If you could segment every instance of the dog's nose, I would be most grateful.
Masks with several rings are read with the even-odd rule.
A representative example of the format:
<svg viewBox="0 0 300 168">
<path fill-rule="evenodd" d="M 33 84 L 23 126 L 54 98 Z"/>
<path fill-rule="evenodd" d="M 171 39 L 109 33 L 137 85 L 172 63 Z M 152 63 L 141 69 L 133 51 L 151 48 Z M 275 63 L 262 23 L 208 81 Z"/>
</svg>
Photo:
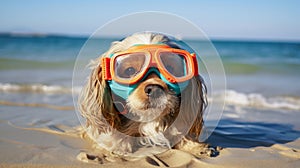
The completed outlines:
<svg viewBox="0 0 300 168">
<path fill-rule="evenodd" d="M 146 86 L 144 90 L 148 97 L 155 98 L 161 97 L 160 96 L 163 94 L 164 90 L 163 92 L 163 87 L 159 85 L 155 84 L 150 84 Z"/>
</svg>

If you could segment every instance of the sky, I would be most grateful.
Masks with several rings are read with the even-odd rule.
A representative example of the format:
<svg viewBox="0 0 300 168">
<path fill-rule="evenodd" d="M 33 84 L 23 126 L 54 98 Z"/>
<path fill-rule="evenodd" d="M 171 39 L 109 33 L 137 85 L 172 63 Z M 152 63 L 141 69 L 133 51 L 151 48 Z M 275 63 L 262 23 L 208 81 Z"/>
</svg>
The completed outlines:
<svg viewBox="0 0 300 168">
<path fill-rule="evenodd" d="M 83 1 L 75 0 L 10 0 L 0 0 L 0 32 L 50 33 L 55 34 L 80 35 L 90 35 L 100 27 L 113 20 L 122 16 L 138 12 L 153 11 L 165 12 L 177 15 L 188 20 L 203 30 L 209 38 L 218 39 L 245 39 L 268 40 L 300 41 L 300 1 L 296 0 L 223 0 L 210 0 L 204 1 L 198 0 L 166 0 L 162 1 L 156 0 L 134 0 L 122 1 L 110 0 L 105 1 L 87 0 Z M 140 21 L 135 23 L 129 23 L 138 26 L 144 24 Z"/>
</svg>

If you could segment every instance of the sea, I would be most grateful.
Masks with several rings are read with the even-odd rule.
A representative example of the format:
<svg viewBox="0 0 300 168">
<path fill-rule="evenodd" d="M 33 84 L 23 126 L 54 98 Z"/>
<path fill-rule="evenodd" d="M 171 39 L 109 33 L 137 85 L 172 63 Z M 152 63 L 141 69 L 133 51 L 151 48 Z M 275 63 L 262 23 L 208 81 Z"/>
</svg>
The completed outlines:
<svg viewBox="0 0 300 168">
<path fill-rule="evenodd" d="M 212 93 L 211 95 L 219 96 L 224 98 L 224 106 L 220 112 L 210 111 L 210 113 L 222 114 L 218 119 L 216 127 L 206 141 L 216 145 L 227 147 L 240 147 L 269 146 L 275 143 L 285 143 L 290 142 L 300 137 L 300 42 L 263 41 L 231 40 L 212 40 L 212 44 L 220 57 L 225 71 L 226 91 L 221 95 Z M 121 39 L 114 37 L 98 38 L 94 40 L 94 44 L 84 51 L 82 49 L 89 37 L 79 37 L 63 35 L 32 35 L 0 34 L 0 121 L 14 127 L 29 128 L 46 128 L 60 131 L 58 125 L 73 127 L 80 125 L 78 114 L 75 109 L 76 102 L 72 97 L 79 93 L 82 86 L 74 84 L 73 79 L 74 67 L 78 62 L 78 55 L 87 55 L 86 60 L 97 57 L 106 51 L 112 42 Z M 0 139 L 24 141 L 18 135 L 9 133 L 2 126 Z M 196 46 L 202 42 L 194 39 L 185 41 Z M 81 78 L 83 84 L 85 78 Z M 213 99 L 208 96 L 208 100 Z"/>
</svg>

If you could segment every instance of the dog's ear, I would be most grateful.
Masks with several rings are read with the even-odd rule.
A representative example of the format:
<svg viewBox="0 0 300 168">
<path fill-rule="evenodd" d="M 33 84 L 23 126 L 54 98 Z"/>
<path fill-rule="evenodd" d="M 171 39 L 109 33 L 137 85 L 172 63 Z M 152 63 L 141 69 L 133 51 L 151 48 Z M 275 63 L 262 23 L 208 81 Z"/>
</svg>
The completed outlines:
<svg viewBox="0 0 300 168">
<path fill-rule="evenodd" d="M 194 106 L 199 106 L 198 109 L 197 116 L 189 132 L 190 135 L 198 140 L 202 130 L 204 124 L 203 120 L 204 110 L 206 109 L 207 105 L 207 97 L 206 99 L 207 89 L 205 83 L 201 76 L 197 76 L 195 77 L 196 85 L 196 91 L 198 95 L 197 98 L 198 99 L 192 102 L 196 105 Z"/>
<path fill-rule="evenodd" d="M 111 131 L 112 127 L 116 127 L 120 121 L 117 113 L 114 108 L 112 101 L 111 95 L 111 91 L 106 82 L 102 76 L 102 69 L 101 64 L 97 64 L 92 70 L 87 82 L 83 88 L 79 96 L 79 109 L 82 115 L 86 120 L 87 127 L 96 129 L 99 133 L 104 132 Z"/>
<path fill-rule="evenodd" d="M 190 121 L 194 121 L 186 137 L 193 140 L 198 141 L 204 123 L 203 122 L 203 117 L 204 111 L 207 105 L 206 94 L 206 87 L 203 80 L 202 80 L 201 76 L 197 76 L 192 79 L 191 80 L 187 88 L 182 94 L 182 98 L 183 102 L 181 102 L 181 108 L 183 115 L 180 115 L 184 122 L 185 122 L 190 125 Z"/>
</svg>

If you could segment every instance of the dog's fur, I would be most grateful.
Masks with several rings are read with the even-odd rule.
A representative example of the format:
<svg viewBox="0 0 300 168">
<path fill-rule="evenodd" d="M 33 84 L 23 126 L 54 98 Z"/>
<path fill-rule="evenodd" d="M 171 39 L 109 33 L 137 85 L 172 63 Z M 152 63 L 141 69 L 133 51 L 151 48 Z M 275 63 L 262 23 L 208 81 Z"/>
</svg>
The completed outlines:
<svg viewBox="0 0 300 168">
<path fill-rule="evenodd" d="M 86 124 L 87 134 L 101 147 L 122 156 L 134 152 L 140 147 L 147 147 L 156 146 L 167 148 L 173 148 L 186 151 L 196 155 L 202 153 L 203 144 L 198 142 L 199 136 L 203 126 L 203 113 L 206 106 L 206 88 L 201 77 L 197 76 L 190 80 L 189 84 L 185 90 L 178 96 L 170 91 L 165 83 L 156 74 L 150 74 L 147 79 L 140 83 L 134 91 L 129 96 L 127 100 L 123 100 L 112 92 L 108 84 L 102 77 L 102 68 L 100 62 L 101 57 L 108 57 L 110 54 L 126 50 L 132 46 L 138 44 L 152 44 L 163 43 L 168 45 L 173 48 L 181 48 L 180 44 L 177 44 L 176 41 L 162 34 L 146 32 L 144 33 L 138 33 L 128 37 L 120 41 L 113 42 L 111 48 L 100 57 L 93 61 L 91 74 L 79 97 L 79 108 L 82 115 L 86 120 Z M 150 99 L 145 93 L 145 87 L 150 84 L 157 85 L 163 90 L 163 94 L 157 99 Z M 131 117 L 127 117 L 119 113 L 114 104 L 117 101 L 124 102 L 128 112 Z M 192 127 L 183 128 L 190 125 Z"/>
</svg>

